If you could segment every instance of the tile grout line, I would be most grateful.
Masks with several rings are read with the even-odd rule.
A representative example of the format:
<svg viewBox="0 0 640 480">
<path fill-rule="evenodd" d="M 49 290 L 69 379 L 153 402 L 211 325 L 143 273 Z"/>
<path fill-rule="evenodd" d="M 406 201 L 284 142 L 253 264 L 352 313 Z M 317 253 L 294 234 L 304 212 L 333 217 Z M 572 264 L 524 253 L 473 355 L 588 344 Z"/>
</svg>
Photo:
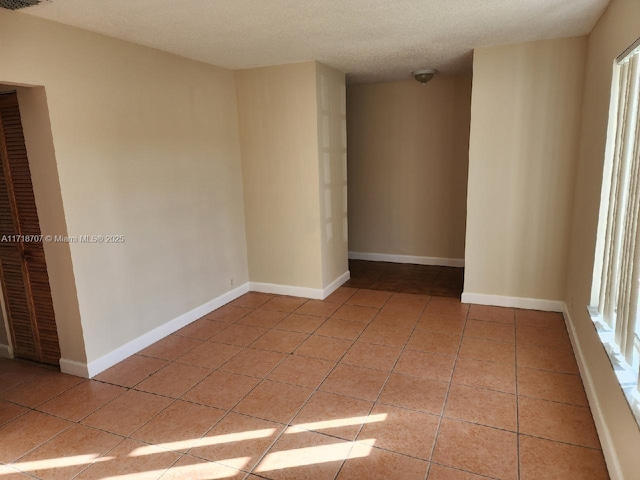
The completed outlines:
<svg viewBox="0 0 640 480">
<path fill-rule="evenodd" d="M 516 317 L 516 312 L 515 308 L 513 312 L 514 332 L 514 364 L 516 399 L 516 457 L 517 479 L 519 480 L 521 477 L 520 445 L 520 415 L 518 375 L 518 363 L 517 359 L 518 347 L 517 335 L 518 329 L 518 323 Z"/>
<path fill-rule="evenodd" d="M 450 379 L 445 396 L 444 402 L 442 408 L 438 425 L 434 439 L 432 450 L 429 462 L 433 464 L 433 459 L 436 447 L 438 441 L 443 420 L 444 420 L 446 408 L 456 368 L 458 363 L 460 351 L 466 328 L 469 315 L 470 307 L 468 307 L 466 314 L 464 317 L 464 323 L 455 357 Z"/>
</svg>

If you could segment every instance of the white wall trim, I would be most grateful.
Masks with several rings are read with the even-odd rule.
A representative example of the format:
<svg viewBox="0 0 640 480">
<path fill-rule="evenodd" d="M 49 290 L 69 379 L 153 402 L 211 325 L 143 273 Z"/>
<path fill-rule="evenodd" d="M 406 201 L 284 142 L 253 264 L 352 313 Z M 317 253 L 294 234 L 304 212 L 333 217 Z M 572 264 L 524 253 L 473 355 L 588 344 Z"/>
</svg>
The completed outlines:
<svg viewBox="0 0 640 480">
<path fill-rule="evenodd" d="M 60 359 L 61 372 L 88 378 L 91 378 L 163 338 L 244 294 L 250 290 L 248 282 L 228 292 L 165 323 L 87 364 L 67 359 Z"/>
<path fill-rule="evenodd" d="M 257 282 L 249 282 L 249 290 L 257 292 L 293 296 L 314 299 L 323 299 L 323 289 L 315 288 L 294 286 Z"/>
<path fill-rule="evenodd" d="M 572 318 L 568 311 L 566 304 L 563 304 L 563 314 L 565 322 L 573 348 L 587 396 L 588 400 L 597 430 L 611 480 L 624 480 L 624 478 L 617 453 L 613 447 L 613 442 L 611 437 L 611 433 L 606 423 L 591 374 L 587 366 L 583 351 L 576 332 Z"/>
<path fill-rule="evenodd" d="M 461 299 L 462 303 L 466 303 L 507 307 L 556 312 L 562 312 L 564 307 L 564 302 L 560 301 L 541 299 L 495 295 L 473 293 L 463 292 Z"/>
<path fill-rule="evenodd" d="M 350 271 L 346 270 L 348 271 L 345 272 L 324 288 L 323 293 L 322 299 L 325 299 L 341 286 L 343 284 L 350 279 Z"/>
<path fill-rule="evenodd" d="M 8 359 L 14 358 L 12 346 L 4 344 L 0 344 L 0 357 L 3 358 L 10 358 Z"/>
<path fill-rule="evenodd" d="M 371 253 L 350 252 L 348 254 L 349 259 L 386 262 L 399 263 L 440 266 L 457 267 L 464 267 L 465 263 L 465 259 L 458 259 L 404 255 Z"/>
</svg>

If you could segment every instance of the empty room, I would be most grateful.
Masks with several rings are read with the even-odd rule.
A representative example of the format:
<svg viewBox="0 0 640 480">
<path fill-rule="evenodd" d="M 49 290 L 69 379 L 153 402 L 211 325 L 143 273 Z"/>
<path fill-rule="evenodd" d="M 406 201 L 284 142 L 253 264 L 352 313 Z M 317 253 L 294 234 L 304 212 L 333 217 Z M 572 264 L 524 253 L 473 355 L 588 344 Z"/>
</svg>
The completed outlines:
<svg viewBox="0 0 640 480">
<path fill-rule="evenodd" d="M 640 475 L 640 4 L 637 0 L 333 0 L 321 1 L 0 0 L 0 480 L 36 479 L 509 480 L 637 480 Z"/>
</svg>

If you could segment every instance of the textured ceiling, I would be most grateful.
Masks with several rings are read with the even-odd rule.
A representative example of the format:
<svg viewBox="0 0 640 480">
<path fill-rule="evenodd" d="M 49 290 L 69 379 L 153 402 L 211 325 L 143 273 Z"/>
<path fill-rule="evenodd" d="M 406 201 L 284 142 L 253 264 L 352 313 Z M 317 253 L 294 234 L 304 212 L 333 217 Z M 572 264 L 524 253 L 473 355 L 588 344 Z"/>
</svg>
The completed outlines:
<svg viewBox="0 0 640 480">
<path fill-rule="evenodd" d="M 588 34 L 610 0 L 139 0 L 52 0 L 20 11 L 30 14 L 231 69 L 238 69 L 313 60 L 322 62 L 346 73 L 351 83 L 397 80 L 409 77 L 412 70 L 431 66 L 446 74 L 471 70 L 471 50 L 476 47 Z"/>
</svg>

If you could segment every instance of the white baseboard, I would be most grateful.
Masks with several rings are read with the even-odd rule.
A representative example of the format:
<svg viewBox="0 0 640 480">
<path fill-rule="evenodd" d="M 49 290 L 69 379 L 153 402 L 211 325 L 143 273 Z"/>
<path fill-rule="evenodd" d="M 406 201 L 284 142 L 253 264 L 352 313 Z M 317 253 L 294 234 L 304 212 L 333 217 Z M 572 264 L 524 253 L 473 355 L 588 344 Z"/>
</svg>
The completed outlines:
<svg viewBox="0 0 640 480">
<path fill-rule="evenodd" d="M 350 279 L 350 271 L 346 271 L 327 286 L 324 288 L 323 293 L 322 299 L 325 299 L 347 281 Z"/>
<path fill-rule="evenodd" d="M 12 347 L 10 345 L 0 344 L 0 357 L 3 358 L 10 358 L 8 359 L 14 358 L 13 351 Z"/>
<path fill-rule="evenodd" d="M 146 333 L 87 364 L 66 359 L 60 359 L 61 372 L 88 378 L 91 378 L 163 338 L 244 294 L 249 291 L 249 282 L 240 286 L 152 330 Z"/>
<path fill-rule="evenodd" d="M 402 263 L 424 265 L 455 267 L 464 267 L 465 263 L 465 259 L 456 259 L 433 257 L 403 255 L 389 254 L 350 252 L 348 254 L 349 259 L 397 263 Z"/>
<path fill-rule="evenodd" d="M 563 304 L 563 314 L 568 332 L 585 389 L 600 441 L 603 452 L 611 480 L 624 480 L 624 478 L 616 451 L 613 447 L 613 442 L 611 437 L 611 433 L 606 423 L 591 374 L 587 367 L 582 347 L 576 333 L 575 327 L 571 316 L 568 311 L 566 304 Z"/>
<path fill-rule="evenodd" d="M 318 289 L 306 287 L 293 286 L 258 282 L 249 282 L 249 290 L 262 293 L 266 293 L 299 297 L 314 299 L 323 299 L 323 289 L 318 288 Z"/>
<path fill-rule="evenodd" d="M 327 297 L 350 278 L 350 272 L 346 271 L 324 288 L 315 288 L 295 286 L 257 282 L 250 282 L 249 287 L 250 291 L 258 292 L 307 298 L 312 299 L 323 299 Z"/>
<path fill-rule="evenodd" d="M 462 303 L 478 304 L 505 307 L 556 312 L 562 312 L 564 307 L 564 302 L 560 301 L 552 300 L 494 295 L 471 293 L 463 292 L 461 299 Z"/>
</svg>

